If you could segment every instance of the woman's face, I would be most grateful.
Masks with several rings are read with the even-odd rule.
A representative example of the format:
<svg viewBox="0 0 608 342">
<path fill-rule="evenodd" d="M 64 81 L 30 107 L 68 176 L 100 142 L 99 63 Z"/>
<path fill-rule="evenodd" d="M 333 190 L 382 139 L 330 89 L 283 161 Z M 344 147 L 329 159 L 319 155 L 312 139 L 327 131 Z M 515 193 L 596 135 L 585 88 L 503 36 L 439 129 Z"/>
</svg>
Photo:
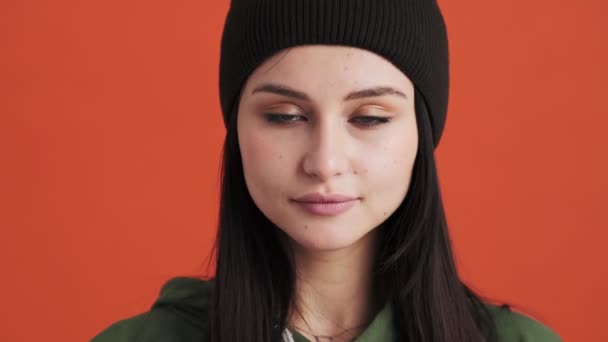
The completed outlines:
<svg viewBox="0 0 608 342">
<path fill-rule="evenodd" d="M 264 215 L 288 235 L 295 244 L 307 249 L 328 251 L 344 248 L 355 244 L 377 227 L 393 213 L 406 196 L 417 150 L 418 138 L 414 105 L 414 88 L 410 80 L 390 62 L 369 51 L 345 46 L 310 45 L 289 48 L 268 59 L 251 74 L 244 87 L 239 104 L 237 128 L 246 184 L 252 198 Z M 301 198 L 311 194 L 326 196 L 321 199 Z M 345 198 L 328 198 L 333 195 L 340 195 Z M 335 203 L 317 203 L 329 200 Z"/>
</svg>

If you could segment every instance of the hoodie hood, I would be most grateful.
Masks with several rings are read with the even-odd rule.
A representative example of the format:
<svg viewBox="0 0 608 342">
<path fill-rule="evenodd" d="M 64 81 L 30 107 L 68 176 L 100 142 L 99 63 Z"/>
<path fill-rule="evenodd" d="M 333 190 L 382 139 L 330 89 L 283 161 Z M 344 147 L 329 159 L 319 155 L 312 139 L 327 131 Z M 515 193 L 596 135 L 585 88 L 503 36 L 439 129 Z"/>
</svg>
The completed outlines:
<svg viewBox="0 0 608 342">
<path fill-rule="evenodd" d="M 158 297 L 151 307 L 151 311 L 162 310 L 170 311 L 178 315 L 193 324 L 200 326 L 207 319 L 213 287 L 213 280 L 203 280 L 198 278 L 184 277 L 177 277 L 169 280 L 162 286 Z"/>
</svg>

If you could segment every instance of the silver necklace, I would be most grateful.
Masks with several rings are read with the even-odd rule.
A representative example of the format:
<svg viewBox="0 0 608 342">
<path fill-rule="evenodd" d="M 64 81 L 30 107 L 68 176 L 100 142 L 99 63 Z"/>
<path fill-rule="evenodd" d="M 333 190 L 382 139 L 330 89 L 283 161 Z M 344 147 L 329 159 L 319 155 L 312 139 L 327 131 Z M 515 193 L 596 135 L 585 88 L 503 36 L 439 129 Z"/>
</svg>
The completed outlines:
<svg viewBox="0 0 608 342">
<path fill-rule="evenodd" d="M 317 335 L 311 331 L 310 326 L 299 310 L 296 310 L 306 325 L 309 330 L 307 330 L 294 326 L 296 325 L 290 325 L 295 329 L 306 333 L 314 337 L 316 342 L 332 342 L 338 337 L 348 331 L 365 326 L 368 324 L 363 324 L 353 327 L 345 329 L 335 335 Z M 354 341 L 355 337 L 349 341 Z"/>
</svg>

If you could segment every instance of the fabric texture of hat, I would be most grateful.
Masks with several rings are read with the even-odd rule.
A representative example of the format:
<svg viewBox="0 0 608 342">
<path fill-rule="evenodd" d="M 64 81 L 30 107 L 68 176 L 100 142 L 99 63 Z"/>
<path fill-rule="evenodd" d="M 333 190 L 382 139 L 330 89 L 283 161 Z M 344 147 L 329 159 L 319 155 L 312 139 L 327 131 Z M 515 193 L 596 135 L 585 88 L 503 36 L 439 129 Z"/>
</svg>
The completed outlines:
<svg viewBox="0 0 608 342">
<path fill-rule="evenodd" d="M 438 145 L 446 120 L 449 91 L 449 67 L 447 29 L 439 7 L 435 0 L 232 0 L 225 22 L 221 43 L 220 70 L 219 81 L 221 106 L 226 127 L 239 99 L 241 89 L 250 74 L 265 60 L 280 51 L 293 46 L 315 44 L 352 46 L 368 50 L 382 56 L 402 71 L 412 82 L 423 98 L 432 125 L 434 148 Z"/>
</svg>

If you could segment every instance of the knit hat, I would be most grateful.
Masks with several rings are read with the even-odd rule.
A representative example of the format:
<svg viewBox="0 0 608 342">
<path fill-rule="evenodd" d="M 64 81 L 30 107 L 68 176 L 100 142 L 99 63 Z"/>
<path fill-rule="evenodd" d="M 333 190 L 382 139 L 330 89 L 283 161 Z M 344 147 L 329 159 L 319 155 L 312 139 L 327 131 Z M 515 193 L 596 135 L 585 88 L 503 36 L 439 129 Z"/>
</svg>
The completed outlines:
<svg viewBox="0 0 608 342">
<path fill-rule="evenodd" d="M 220 70 L 219 81 L 221 105 L 226 128 L 234 108 L 238 103 L 241 89 L 250 74 L 266 59 L 286 48 L 299 45 L 318 44 L 351 46 L 368 50 L 382 56 L 397 67 L 411 80 L 421 97 L 414 100 L 424 102 L 431 122 L 434 147 L 438 145 L 446 120 L 449 88 L 449 72 L 447 32 L 444 20 L 436 0 L 232 0 L 225 22 L 221 43 Z"/>
</svg>

